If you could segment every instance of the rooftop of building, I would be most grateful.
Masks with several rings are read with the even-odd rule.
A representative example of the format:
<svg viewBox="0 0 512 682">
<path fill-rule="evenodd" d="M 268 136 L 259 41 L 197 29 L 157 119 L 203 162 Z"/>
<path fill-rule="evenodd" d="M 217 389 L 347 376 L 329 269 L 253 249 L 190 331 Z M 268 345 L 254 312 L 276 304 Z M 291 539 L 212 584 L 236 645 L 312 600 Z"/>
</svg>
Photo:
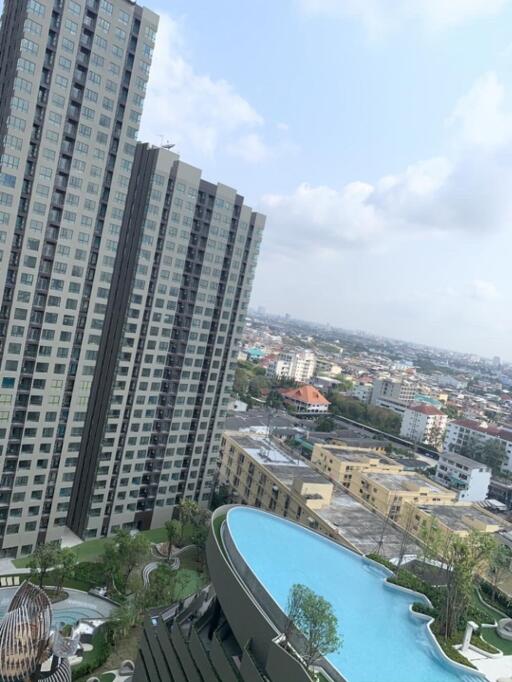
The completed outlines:
<svg viewBox="0 0 512 682">
<path fill-rule="evenodd" d="M 457 531 L 469 531 L 475 528 L 470 521 L 487 525 L 493 524 L 502 527 L 502 522 L 497 517 L 484 511 L 474 505 L 466 504 L 451 504 L 449 505 L 421 505 L 420 509 L 427 512 L 436 518 L 443 524 L 452 530 Z"/>
<path fill-rule="evenodd" d="M 450 462 L 457 463 L 464 467 L 471 469 L 483 469 L 490 472 L 492 470 L 484 464 L 475 460 L 460 454 L 456 453 L 448 452 L 439 454 L 439 461 L 445 460 L 449 460 Z"/>
<path fill-rule="evenodd" d="M 321 405 L 329 405 L 330 403 L 318 389 L 310 385 L 306 385 L 293 389 L 288 389 L 281 392 L 284 398 L 308 404 Z"/>
<path fill-rule="evenodd" d="M 394 464 L 393 460 L 378 455 L 374 452 L 376 451 L 360 449 L 351 449 L 342 445 L 322 445 L 322 450 L 327 452 L 335 458 L 341 461 L 356 462 L 367 462 L 371 459 L 372 460 L 378 459 L 379 462 L 383 464 Z"/>
<path fill-rule="evenodd" d="M 485 422 L 481 422 L 471 419 L 463 419 L 457 419 L 450 423 L 453 425 L 460 426 L 465 428 L 512 442 L 512 431 L 503 427 L 495 425 L 490 425 Z"/>
<path fill-rule="evenodd" d="M 326 477 L 312 469 L 311 465 L 300 458 L 293 456 L 274 443 L 268 443 L 267 439 L 260 435 L 248 436 L 242 433 L 232 433 L 227 434 L 257 462 L 262 465 L 285 486 L 289 489 L 297 477 L 306 482 L 323 482 L 331 484 L 333 488 L 333 494 L 329 505 L 314 512 L 333 529 L 337 531 L 351 544 L 364 554 L 377 551 L 382 536 L 384 519 L 373 512 L 351 496 L 343 487 L 332 483 Z M 385 541 L 381 552 L 390 559 L 399 555 L 402 542 L 402 534 L 388 524 L 385 533 Z M 306 479 L 308 472 L 314 475 L 314 479 Z"/>
<path fill-rule="evenodd" d="M 406 472 L 402 473 L 365 473 L 365 477 L 383 486 L 389 490 L 400 491 L 413 491 L 418 488 L 425 488 L 434 493 L 446 493 L 450 491 L 440 486 L 421 476 Z"/>
<path fill-rule="evenodd" d="M 409 410 L 428 416 L 443 416 L 443 412 L 436 407 L 432 405 L 424 403 L 414 403 L 408 406 L 408 410 Z"/>
</svg>

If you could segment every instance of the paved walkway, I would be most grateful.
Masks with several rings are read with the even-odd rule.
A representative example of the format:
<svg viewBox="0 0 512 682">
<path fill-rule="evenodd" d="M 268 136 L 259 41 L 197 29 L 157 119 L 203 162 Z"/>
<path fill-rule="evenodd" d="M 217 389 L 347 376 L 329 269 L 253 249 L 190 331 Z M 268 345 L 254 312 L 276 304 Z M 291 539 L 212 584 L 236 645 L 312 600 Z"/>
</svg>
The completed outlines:
<svg viewBox="0 0 512 682">
<path fill-rule="evenodd" d="M 16 568 L 16 567 L 11 559 L 0 559 L 0 575 L 26 574 L 30 573 L 30 569 L 26 568 Z"/>
<path fill-rule="evenodd" d="M 470 649 L 463 654 L 470 660 L 476 668 L 486 676 L 490 682 L 497 682 L 498 679 L 512 677 L 512 655 L 503 656 L 498 658 L 489 658 L 478 653 Z"/>
</svg>

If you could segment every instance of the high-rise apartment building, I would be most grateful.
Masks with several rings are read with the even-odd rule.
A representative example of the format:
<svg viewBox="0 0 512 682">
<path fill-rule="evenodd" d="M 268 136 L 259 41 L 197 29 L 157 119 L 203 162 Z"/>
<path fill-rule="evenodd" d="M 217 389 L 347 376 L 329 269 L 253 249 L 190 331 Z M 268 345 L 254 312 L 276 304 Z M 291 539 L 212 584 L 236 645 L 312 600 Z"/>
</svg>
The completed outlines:
<svg viewBox="0 0 512 682">
<path fill-rule="evenodd" d="M 136 141 L 159 17 L 129 0 L 5 0 L 0 41 L 0 557 L 30 553 L 36 543 L 61 538 L 67 526 L 85 538 L 108 532 L 115 525 L 146 527 L 160 519 L 156 511 L 185 495 L 201 500 L 206 496 L 216 436 L 216 422 L 233 371 L 228 357 L 242 323 L 252 259 L 262 220 L 245 208 L 235 191 L 201 182 L 198 171 L 178 162 L 174 154 L 138 146 Z M 168 393 L 177 399 L 171 406 L 166 403 Z M 126 475 L 132 458 L 134 476 Z M 191 415 L 188 399 L 195 396 Z M 243 249 L 250 241 L 250 257 Z"/>
<path fill-rule="evenodd" d="M 0 240 L 2 259 L 0 263 L 0 526 L 1 556 L 30 551 L 38 541 L 60 537 L 67 518 L 91 385 L 94 372 L 121 226 L 158 21 L 157 15 L 127 0 L 5 0 L 0 39 Z"/>
<path fill-rule="evenodd" d="M 248 208 L 236 191 L 224 185 L 214 185 L 201 179 L 199 170 L 180 161 L 176 153 L 140 144 L 136 153 L 103 336 L 101 340 L 72 497 L 70 527 L 83 537 L 95 537 L 120 527 L 141 529 L 163 526 L 175 504 L 185 497 L 206 505 L 210 497 L 224 418 L 232 382 L 265 218 Z"/>
</svg>

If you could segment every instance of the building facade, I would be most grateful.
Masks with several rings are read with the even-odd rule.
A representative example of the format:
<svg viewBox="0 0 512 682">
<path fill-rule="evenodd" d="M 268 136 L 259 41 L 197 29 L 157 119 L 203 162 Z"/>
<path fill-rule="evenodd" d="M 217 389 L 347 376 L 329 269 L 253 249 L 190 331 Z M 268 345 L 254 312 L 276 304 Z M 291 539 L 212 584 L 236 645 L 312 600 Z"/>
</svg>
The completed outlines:
<svg viewBox="0 0 512 682">
<path fill-rule="evenodd" d="M 161 523 L 183 496 L 207 503 L 221 426 L 245 314 L 264 219 L 248 209 L 234 189 L 202 181 L 199 170 L 180 162 L 175 154 L 136 143 L 159 17 L 129 0 L 23 0 L 4 3 L 0 41 L 0 162 L 0 454 L 0 556 L 9 557 L 30 553 L 37 543 L 61 538 L 68 528 L 81 538 L 102 536 L 119 527 L 147 528 Z"/>
<path fill-rule="evenodd" d="M 434 406 L 423 403 L 415 403 L 408 406 L 403 414 L 400 432 L 400 436 L 409 440 L 415 443 L 422 443 L 440 449 L 442 446 L 447 423 L 447 416 Z"/>
<path fill-rule="evenodd" d="M 439 457 L 436 467 L 435 479 L 444 485 L 456 490 L 458 493 L 459 500 L 478 502 L 486 500 L 488 495 L 491 478 L 491 470 L 490 468 L 467 457 L 454 453 L 442 453 Z"/>
<path fill-rule="evenodd" d="M 301 383 L 306 383 L 314 376 L 316 369 L 316 358 L 314 353 L 309 350 L 303 350 L 301 351 L 289 351 L 281 352 L 276 360 L 272 361 L 267 370 L 267 374 L 272 377 L 278 379 L 289 379 Z"/>
<path fill-rule="evenodd" d="M 127 0 L 54 1 L 50 0 L 9 0 L 4 3 L 0 41 L 0 252 L 0 441 L 1 457 L 0 526 L 1 556 L 29 553 L 37 542 L 59 538 L 66 523 L 77 462 L 118 243 L 158 21 L 157 15 Z"/>
<path fill-rule="evenodd" d="M 406 408 L 412 401 L 416 392 L 416 384 L 408 379 L 379 378 L 374 381 L 372 389 L 371 402 L 372 405 L 389 409 L 399 414 L 403 415 Z"/>
<path fill-rule="evenodd" d="M 142 144 L 138 145 L 112 288 L 107 304 L 108 326 L 102 336 L 77 466 L 69 525 L 78 535 L 89 538 L 107 534 L 117 529 L 162 527 L 175 505 L 186 497 L 204 505 L 209 502 L 222 430 L 233 379 L 265 218 L 248 208 L 236 191 L 224 185 L 214 185 L 201 179 L 199 170 L 182 162 L 173 152 Z"/>
<path fill-rule="evenodd" d="M 512 472 L 512 431 L 508 429 L 498 426 L 489 424 L 487 422 L 468 419 L 457 419 L 448 424 L 444 441 L 444 450 L 448 452 L 453 452 L 469 456 L 489 443 L 493 444 L 503 451 L 503 462 L 502 469 L 506 472 Z"/>
</svg>

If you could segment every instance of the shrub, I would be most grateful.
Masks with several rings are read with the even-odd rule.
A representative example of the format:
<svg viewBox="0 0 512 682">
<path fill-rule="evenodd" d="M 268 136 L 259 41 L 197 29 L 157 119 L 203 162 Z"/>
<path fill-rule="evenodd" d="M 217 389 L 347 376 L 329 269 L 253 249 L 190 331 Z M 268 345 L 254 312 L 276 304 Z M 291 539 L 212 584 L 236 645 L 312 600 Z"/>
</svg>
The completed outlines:
<svg viewBox="0 0 512 682">
<path fill-rule="evenodd" d="M 85 653 L 82 662 L 72 669 L 72 681 L 80 680 L 83 677 L 92 673 L 105 663 L 111 651 L 111 645 L 108 638 L 109 624 L 105 623 L 98 628 L 94 634 L 91 643 L 93 647 L 91 651 Z"/>
</svg>

